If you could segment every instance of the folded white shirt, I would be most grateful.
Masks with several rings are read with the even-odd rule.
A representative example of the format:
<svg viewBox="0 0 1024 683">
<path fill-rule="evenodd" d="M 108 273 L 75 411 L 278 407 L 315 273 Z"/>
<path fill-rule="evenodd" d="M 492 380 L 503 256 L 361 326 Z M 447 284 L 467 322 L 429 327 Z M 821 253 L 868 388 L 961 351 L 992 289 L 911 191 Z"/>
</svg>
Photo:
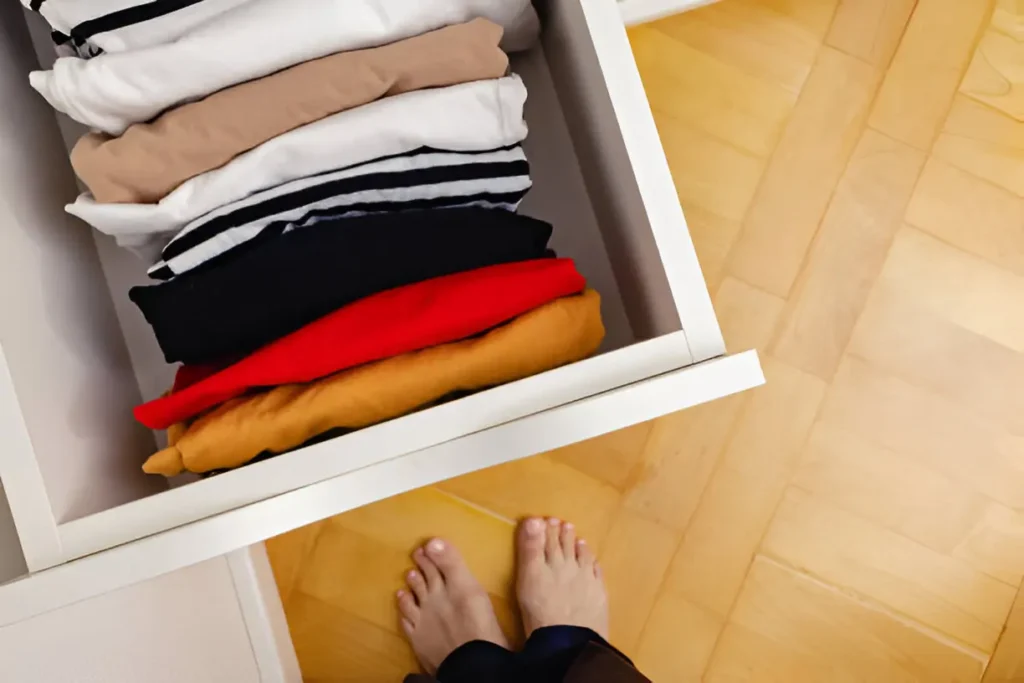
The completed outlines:
<svg viewBox="0 0 1024 683">
<path fill-rule="evenodd" d="M 147 121 L 168 108 L 242 82 L 258 78 L 302 62 L 339 52 L 381 45 L 479 17 L 488 18 L 506 29 L 501 46 L 508 52 L 527 48 L 535 41 L 540 25 L 530 0 L 251 0 L 202 24 L 174 42 L 137 50 L 104 54 L 89 60 L 72 57 L 58 59 L 52 70 L 30 73 L 30 83 L 53 107 L 84 124 L 117 136 L 133 123 Z"/>
<path fill-rule="evenodd" d="M 98 203 L 87 193 L 65 208 L 68 212 L 84 220 L 151 263 L 158 261 L 161 249 L 189 222 L 222 206 L 259 191 L 301 178 L 422 148 L 453 151 L 491 150 L 522 142 L 528 133 L 522 110 L 528 93 L 519 76 L 513 76 L 400 94 L 339 113 L 283 134 L 215 169 L 188 180 L 156 204 L 128 204 Z"/>
<path fill-rule="evenodd" d="M 82 43 L 100 48 L 105 52 L 121 52 L 173 41 L 216 16 L 252 0 L 178 0 L 172 3 L 147 0 L 46 0 L 40 4 L 38 0 L 21 0 L 26 7 L 38 6 L 37 12 L 44 17 L 53 29 Z"/>
</svg>

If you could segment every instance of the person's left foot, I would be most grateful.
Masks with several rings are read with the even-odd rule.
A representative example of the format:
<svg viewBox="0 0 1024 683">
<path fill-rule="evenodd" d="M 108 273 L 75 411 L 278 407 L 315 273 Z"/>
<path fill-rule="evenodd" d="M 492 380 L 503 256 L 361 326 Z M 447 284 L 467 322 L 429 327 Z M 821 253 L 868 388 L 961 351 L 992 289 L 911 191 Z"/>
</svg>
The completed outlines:
<svg viewBox="0 0 1024 683">
<path fill-rule="evenodd" d="M 421 665 L 428 674 L 434 675 L 445 658 L 461 645 L 476 640 L 486 640 L 507 648 L 508 642 L 497 621 L 489 598 L 454 547 L 438 538 L 413 552 L 413 558 L 419 569 L 407 572 L 408 591 L 398 590 L 398 605 L 402 615 L 401 624 Z"/>
</svg>

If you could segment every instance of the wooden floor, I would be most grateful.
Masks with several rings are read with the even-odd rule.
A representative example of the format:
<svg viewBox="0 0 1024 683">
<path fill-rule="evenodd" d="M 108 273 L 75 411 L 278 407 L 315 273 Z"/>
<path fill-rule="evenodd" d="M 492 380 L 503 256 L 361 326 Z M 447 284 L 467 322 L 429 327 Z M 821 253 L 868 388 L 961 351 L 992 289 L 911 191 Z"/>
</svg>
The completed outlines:
<svg viewBox="0 0 1024 683">
<path fill-rule="evenodd" d="M 1024 567 L 1024 0 L 724 0 L 719 4 L 631 30 L 631 39 L 729 348 L 760 350 L 769 382 L 763 388 L 595 440 L 401 496 L 274 539 L 269 547 L 307 681 L 396 681 L 415 664 L 396 627 L 392 597 L 415 543 L 437 533 L 462 547 L 511 628 L 512 519 L 538 513 L 572 519 L 600 552 L 611 592 L 613 639 L 656 682 L 1024 681 L 1024 603 L 1013 609 Z"/>
</svg>

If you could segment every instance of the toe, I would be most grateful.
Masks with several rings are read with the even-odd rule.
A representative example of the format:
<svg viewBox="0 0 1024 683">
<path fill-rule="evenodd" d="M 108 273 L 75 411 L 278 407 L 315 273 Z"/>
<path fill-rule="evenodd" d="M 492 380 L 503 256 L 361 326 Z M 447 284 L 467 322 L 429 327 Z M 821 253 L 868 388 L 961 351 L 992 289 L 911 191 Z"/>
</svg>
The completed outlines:
<svg viewBox="0 0 1024 683">
<path fill-rule="evenodd" d="M 451 544 L 439 539 L 433 539 L 424 547 L 427 555 L 439 569 L 446 583 L 456 585 L 460 584 L 477 583 L 458 550 Z"/>
<path fill-rule="evenodd" d="M 425 552 L 423 548 L 419 548 L 413 554 L 413 559 L 419 568 L 425 580 L 428 591 L 434 591 L 443 588 L 444 582 L 441 574 L 436 565 Z"/>
<path fill-rule="evenodd" d="M 562 552 L 565 558 L 573 561 L 577 558 L 575 545 L 576 537 L 575 529 L 573 524 L 569 522 L 564 522 L 561 527 L 560 537 L 560 541 Z"/>
<path fill-rule="evenodd" d="M 408 619 L 403 617 L 401 620 L 401 625 L 403 630 L 408 637 L 412 636 L 415 629 L 414 624 Z"/>
<path fill-rule="evenodd" d="M 527 565 L 544 561 L 545 552 L 546 526 L 543 520 L 538 518 L 530 518 L 520 524 L 517 541 L 518 559 L 520 564 Z"/>
<path fill-rule="evenodd" d="M 413 555 L 413 560 L 420 569 L 424 579 L 427 583 L 427 591 L 435 591 L 444 587 L 444 581 L 441 577 L 441 573 L 432 559 L 429 558 L 423 548 L 417 548 Z"/>
<path fill-rule="evenodd" d="M 586 541 L 582 539 L 576 540 L 576 553 L 577 559 L 581 567 L 592 568 L 595 562 L 595 558 L 592 551 Z"/>
<path fill-rule="evenodd" d="M 415 570 L 411 570 L 406 574 L 407 583 L 416 600 L 422 605 L 428 594 L 428 590 L 426 582 L 422 574 Z"/>
<path fill-rule="evenodd" d="M 556 562 L 561 561 L 563 557 L 560 540 L 561 521 L 552 517 L 548 522 L 546 532 L 545 554 L 548 562 Z"/>
<path fill-rule="evenodd" d="M 399 610 L 403 618 L 414 625 L 417 623 L 420 615 L 420 610 L 412 593 L 404 590 L 399 590 L 397 594 L 397 598 Z"/>
</svg>

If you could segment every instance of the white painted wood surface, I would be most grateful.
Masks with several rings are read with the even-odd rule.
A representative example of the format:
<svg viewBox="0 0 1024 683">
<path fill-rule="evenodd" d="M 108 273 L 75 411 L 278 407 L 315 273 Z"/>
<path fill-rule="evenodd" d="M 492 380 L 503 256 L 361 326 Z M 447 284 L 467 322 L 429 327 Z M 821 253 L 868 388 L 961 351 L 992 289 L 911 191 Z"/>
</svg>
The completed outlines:
<svg viewBox="0 0 1024 683">
<path fill-rule="evenodd" d="M 259 683 L 260 673 L 226 558 L 219 558 L 83 601 L 0 628 L 0 670 L 3 680 L 13 683 L 91 681 L 106 683 Z"/>
<path fill-rule="evenodd" d="M 3 487 L 0 485 L 0 584 L 10 581 L 27 573 L 27 568 L 15 525 L 10 510 Z"/>
<path fill-rule="evenodd" d="M 725 346 L 623 23 L 616 3 L 611 0 L 557 0 L 549 5 L 544 44 L 581 162 L 587 170 L 591 196 L 599 216 L 627 308 L 637 335 L 662 334 L 681 322 L 693 360 L 697 362 L 725 354 Z"/>
<path fill-rule="evenodd" d="M 619 0 L 619 4 L 621 16 L 626 26 L 640 24 L 652 21 L 668 16 L 692 10 L 711 3 L 718 0 Z"/>
<path fill-rule="evenodd" d="M 151 433 L 126 419 L 139 394 L 90 233 L 63 212 L 62 202 L 76 193 L 76 185 L 54 115 L 27 84 L 26 75 L 36 62 L 19 3 L 0 3 L 0 283 L 0 343 L 6 363 L 0 422 L 11 427 L 10 442 L 0 449 L 0 471 L 18 527 L 33 535 L 24 538 L 29 567 L 52 561 L 52 525 L 133 500 L 166 487 L 136 470 L 130 471 L 123 465 L 153 443 Z M 38 485 L 27 480 L 40 477 L 46 491 L 45 510 L 38 500 Z M 13 477 L 26 480 L 24 486 L 9 481 Z"/>
<path fill-rule="evenodd" d="M 234 552 L 226 556 L 233 583 L 258 670 L 260 683 L 302 683 L 302 677 L 297 656 L 292 643 L 284 610 L 264 544 L 260 543 Z"/>
</svg>

